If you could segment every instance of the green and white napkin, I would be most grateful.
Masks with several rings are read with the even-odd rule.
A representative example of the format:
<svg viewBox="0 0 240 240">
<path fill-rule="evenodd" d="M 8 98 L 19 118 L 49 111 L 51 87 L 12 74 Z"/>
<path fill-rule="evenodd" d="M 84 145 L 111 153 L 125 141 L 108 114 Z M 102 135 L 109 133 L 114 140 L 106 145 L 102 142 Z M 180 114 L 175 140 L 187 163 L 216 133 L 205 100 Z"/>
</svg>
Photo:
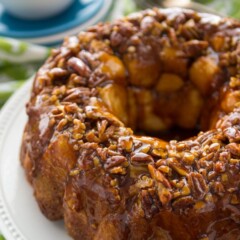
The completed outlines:
<svg viewBox="0 0 240 240">
<path fill-rule="evenodd" d="M 4 105 L 3 104 L 12 93 L 24 83 L 24 81 L 34 74 L 37 69 L 43 62 L 49 54 L 49 48 L 35 45 L 31 44 L 8 38 L 0 37 L 0 106 Z"/>
<path fill-rule="evenodd" d="M 195 1 L 203 4 L 226 16 L 229 16 L 240 19 L 240 1 L 238 0 L 201 0 L 197 0 Z"/>
</svg>

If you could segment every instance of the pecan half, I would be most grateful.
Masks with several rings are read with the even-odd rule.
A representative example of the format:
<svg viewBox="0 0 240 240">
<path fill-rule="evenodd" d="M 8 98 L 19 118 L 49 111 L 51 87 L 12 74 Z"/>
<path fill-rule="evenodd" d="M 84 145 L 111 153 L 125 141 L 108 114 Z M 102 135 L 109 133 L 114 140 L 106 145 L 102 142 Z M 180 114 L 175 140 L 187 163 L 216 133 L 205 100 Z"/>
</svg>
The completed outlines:
<svg viewBox="0 0 240 240">
<path fill-rule="evenodd" d="M 208 187 L 205 180 L 201 174 L 195 172 L 191 172 L 188 176 L 188 183 L 191 190 L 192 194 L 194 198 L 199 200 L 203 198 L 206 194 L 208 191 Z"/>
<path fill-rule="evenodd" d="M 153 162 L 153 158 L 149 155 L 145 153 L 139 152 L 136 153 L 135 152 L 131 158 L 131 163 L 134 165 L 146 165 L 152 162 Z"/>
<path fill-rule="evenodd" d="M 68 67 L 76 72 L 81 76 L 85 77 L 89 77 L 91 72 L 89 67 L 80 59 L 75 57 L 73 57 L 69 59 L 67 63 Z"/>
</svg>

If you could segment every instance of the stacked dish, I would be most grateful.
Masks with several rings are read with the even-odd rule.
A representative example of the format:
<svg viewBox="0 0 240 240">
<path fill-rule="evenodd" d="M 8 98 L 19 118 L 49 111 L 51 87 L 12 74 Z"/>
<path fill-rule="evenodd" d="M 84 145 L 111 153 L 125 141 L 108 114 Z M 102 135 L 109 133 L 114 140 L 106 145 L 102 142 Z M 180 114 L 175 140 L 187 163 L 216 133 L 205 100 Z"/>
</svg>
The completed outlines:
<svg viewBox="0 0 240 240">
<path fill-rule="evenodd" d="M 85 0 L 83 1 L 77 0 L 66 10 L 64 14 L 59 14 L 53 17 L 42 20 L 36 20 L 32 21 L 21 19 L 16 18 L 8 14 L 1 3 L 0 6 L 0 35 L 30 42 L 38 44 L 53 45 L 59 43 L 65 36 L 75 34 L 89 26 L 93 25 L 101 20 L 105 19 L 112 5 L 112 0 L 100 0 L 96 1 L 90 0 Z"/>
</svg>

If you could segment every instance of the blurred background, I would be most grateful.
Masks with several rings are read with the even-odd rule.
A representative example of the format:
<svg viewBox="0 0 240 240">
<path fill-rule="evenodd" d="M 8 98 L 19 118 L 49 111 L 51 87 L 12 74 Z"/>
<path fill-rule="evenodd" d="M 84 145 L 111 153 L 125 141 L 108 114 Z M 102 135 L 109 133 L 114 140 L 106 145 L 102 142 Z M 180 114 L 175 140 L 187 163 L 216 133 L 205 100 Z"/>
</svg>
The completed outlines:
<svg viewBox="0 0 240 240">
<path fill-rule="evenodd" d="M 153 6 L 168 7 L 183 7 L 192 9 L 203 12 L 208 12 L 213 13 L 224 16 L 231 16 L 236 18 L 240 18 L 240 1 L 238 0 L 197 0 L 193 1 L 187 0 L 134 0 L 132 1 L 135 6 L 136 7 L 141 9 Z M 132 11 L 131 7 L 129 10 Z"/>
</svg>

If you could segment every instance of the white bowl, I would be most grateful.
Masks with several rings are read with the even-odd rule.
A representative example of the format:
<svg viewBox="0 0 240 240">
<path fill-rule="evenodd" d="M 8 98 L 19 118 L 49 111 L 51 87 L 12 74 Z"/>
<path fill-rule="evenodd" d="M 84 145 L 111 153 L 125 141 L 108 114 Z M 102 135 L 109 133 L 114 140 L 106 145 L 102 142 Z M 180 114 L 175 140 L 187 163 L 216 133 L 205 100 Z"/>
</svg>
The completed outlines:
<svg viewBox="0 0 240 240">
<path fill-rule="evenodd" d="M 57 14 L 61 12 L 65 9 L 71 4 L 72 4 L 74 0 L 0 0 L 0 1 L 8 12 L 13 15 L 20 18 L 25 19 L 40 19 L 45 18 L 56 15 Z"/>
</svg>

